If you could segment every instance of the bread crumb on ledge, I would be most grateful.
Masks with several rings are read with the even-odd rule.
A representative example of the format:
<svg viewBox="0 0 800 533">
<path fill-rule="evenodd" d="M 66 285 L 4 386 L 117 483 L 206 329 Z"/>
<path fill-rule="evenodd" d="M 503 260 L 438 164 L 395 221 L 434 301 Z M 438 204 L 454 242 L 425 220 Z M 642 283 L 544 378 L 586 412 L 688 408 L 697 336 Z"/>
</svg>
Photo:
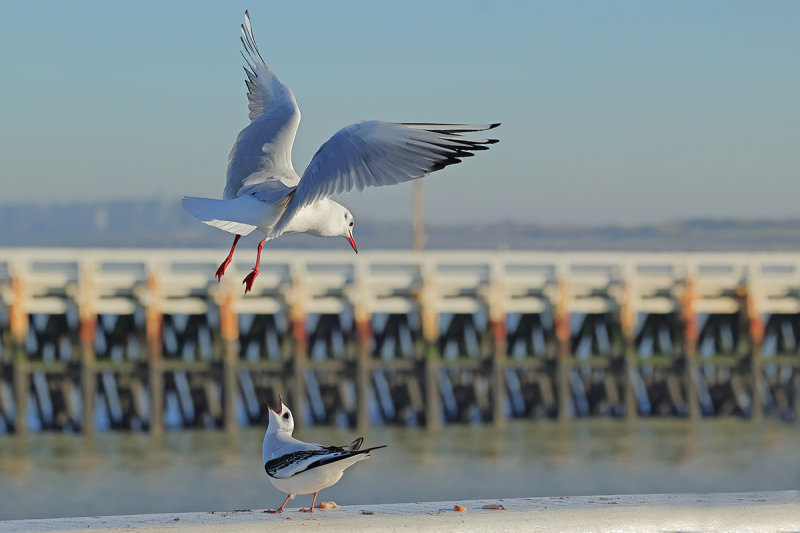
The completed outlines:
<svg viewBox="0 0 800 533">
<path fill-rule="evenodd" d="M 466 507 L 459 505 L 455 504 L 457 505 L 454 505 L 453 510 L 457 512 L 462 512 L 466 511 Z"/>
<path fill-rule="evenodd" d="M 333 501 L 329 501 L 327 502 L 321 502 L 318 504 L 318 508 L 321 509 L 332 509 L 339 508 L 339 506 Z"/>
<path fill-rule="evenodd" d="M 482 507 L 482 509 L 493 510 L 506 510 L 506 508 L 501 504 L 487 504 Z"/>
</svg>

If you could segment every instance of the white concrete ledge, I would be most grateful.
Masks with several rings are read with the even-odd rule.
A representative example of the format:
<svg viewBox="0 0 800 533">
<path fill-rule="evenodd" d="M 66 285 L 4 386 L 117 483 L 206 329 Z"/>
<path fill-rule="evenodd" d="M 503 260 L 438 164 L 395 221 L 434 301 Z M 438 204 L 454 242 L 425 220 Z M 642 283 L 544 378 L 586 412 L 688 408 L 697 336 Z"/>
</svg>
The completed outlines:
<svg viewBox="0 0 800 533">
<path fill-rule="evenodd" d="M 297 508 L 288 509 L 281 515 L 267 514 L 260 510 L 231 511 L 0 521 L 0 532 L 96 532 L 161 531 L 238 532 L 263 531 L 271 525 L 285 531 L 314 531 L 323 529 L 327 532 L 352 531 L 478 531 L 482 533 L 526 531 L 800 531 L 800 491 L 749 493 L 640 495 L 562 497 L 352 506 L 321 510 L 316 509 L 313 515 L 300 513 Z M 503 505 L 507 510 L 484 509 L 485 505 Z M 462 512 L 454 511 L 454 504 L 466 507 Z"/>
</svg>

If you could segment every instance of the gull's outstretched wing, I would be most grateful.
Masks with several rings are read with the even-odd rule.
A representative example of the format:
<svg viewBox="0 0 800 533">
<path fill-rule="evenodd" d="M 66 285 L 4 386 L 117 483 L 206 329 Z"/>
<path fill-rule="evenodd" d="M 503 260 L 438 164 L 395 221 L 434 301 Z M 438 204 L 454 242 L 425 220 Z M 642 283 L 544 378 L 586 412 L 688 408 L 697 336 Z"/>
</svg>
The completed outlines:
<svg viewBox="0 0 800 533">
<path fill-rule="evenodd" d="M 500 124 L 478 125 L 409 123 L 403 124 L 378 121 L 366 121 L 353 124 L 337 131 L 317 152 L 306 170 L 284 212 L 273 228 L 271 238 L 280 235 L 297 210 L 321 198 L 371 186 L 391 185 L 419 178 L 452 164 L 461 162 L 461 158 L 473 156 L 475 151 L 485 150 L 498 140 L 467 137 L 461 134 L 492 129 Z"/>
<path fill-rule="evenodd" d="M 223 198 L 231 199 L 251 192 L 265 182 L 280 180 L 285 187 L 295 187 L 299 179 L 292 166 L 291 151 L 300 119 L 300 113 L 294 96 L 288 86 L 282 83 L 266 64 L 257 47 L 251 27 L 249 14 L 246 10 L 244 23 L 241 27 L 243 51 L 242 55 L 245 61 L 246 83 L 248 90 L 250 124 L 240 132 L 229 156 L 227 180 Z"/>
</svg>

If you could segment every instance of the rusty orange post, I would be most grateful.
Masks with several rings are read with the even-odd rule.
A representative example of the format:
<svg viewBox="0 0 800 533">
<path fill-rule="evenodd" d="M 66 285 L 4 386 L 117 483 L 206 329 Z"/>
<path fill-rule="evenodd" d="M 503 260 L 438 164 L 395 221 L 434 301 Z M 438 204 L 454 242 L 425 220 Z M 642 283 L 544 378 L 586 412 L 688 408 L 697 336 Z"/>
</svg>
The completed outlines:
<svg viewBox="0 0 800 533">
<path fill-rule="evenodd" d="M 619 312 L 619 317 L 624 345 L 624 379 L 625 387 L 624 391 L 625 415 L 627 419 L 632 420 L 638 417 L 638 408 L 633 381 L 634 372 L 639 372 L 635 342 L 636 314 L 634 310 L 632 290 L 630 279 L 626 279 L 623 284 Z"/>
<path fill-rule="evenodd" d="M 29 328 L 29 317 L 25 303 L 25 284 L 18 272 L 12 274 L 11 282 L 12 298 L 9 310 L 9 324 L 12 342 L 12 349 L 13 355 L 11 359 L 13 374 L 13 384 L 15 404 L 15 432 L 19 434 L 27 433 L 27 408 L 30 374 L 25 345 L 25 341 Z"/>
<path fill-rule="evenodd" d="M 740 301 L 740 305 L 745 311 L 744 318 L 750 339 L 750 348 L 749 365 L 752 378 L 752 418 L 758 420 L 763 417 L 764 407 L 760 393 L 760 389 L 764 386 L 762 376 L 761 356 L 765 332 L 765 325 L 756 300 L 756 290 L 752 282 L 748 282 L 739 287 L 737 291 Z"/>
<path fill-rule="evenodd" d="M 559 279 L 557 283 L 557 292 L 555 314 L 555 333 L 558 345 L 557 363 L 558 409 L 558 420 L 564 422 L 569 420 L 571 408 L 571 391 L 569 381 L 569 375 L 571 367 L 571 344 L 570 313 L 568 303 L 568 287 L 565 280 Z"/>
<path fill-rule="evenodd" d="M 437 348 L 439 333 L 439 318 L 437 304 L 438 291 L 437 291 L 435 270 L 431 266 L 421 265 L 418 271 L 422 283 L 417 298 L 420 308 L 421 325 L 424 345 L 422 359 L 425 389 L 425 421 L 427 429 L 436 429 L 440 428 L 441 405 L 438 381 L 438 374 L 440 366 L 440 355 Z"/>
<path fill-rule="evenodd" d="M 224 396 L 223 417 L 223 423 L 226 430 L 231 431 L 236 430 L 235 399 L 237 390 L 238 350 L 239 333 L 238 318 L 235 307 L 234 295 L 230 289 L 230 284 L 226 283 L 219 297 L 220 327 L 220 332 L 223 344 L 222 362 L 223 370 L 223 392 Z"/>
<path fill-rule="evenodd" d="M 82 426 L 85 433 L 90 434 L 94 432 L 94 417 L 97 374 L 96 370 L 95 335 L 97 322 L 97 315 L 94 304 L 95 294 L 94 278 L 95 274 L 94 269 L 89 265 L 84 264 L 80 266 L 77 296 L 79 321 L 80 365 L 80 376 L 82 396 Z"/>
<path fill-rule="evenodd" d="M 371 301 L 368 283 L 369 269 L 362 261 L 356 264 L 355 273 L 353 298 L 354 308 L 354 323 L 356 338 L 356 383 L 358 400 L 356 407 L 356 427 L 361 431 L 366 431 L 369 424 L 368 407 L 367 402 L 371 382 L 372 358 L 371 350 L 373 334 L 371 326 Z"/>
<path fill-rule="evenodd" d="M 356 419 L 356 427 L 361 431 L 366 430 L 369 424 L 368 408 L 367 401 L 370 384 L 371 360 L 371 351 L 372 331 L 369 316 L 364 308 L 361 313 L 356 312 L 355 323 L 357 346 L 357 393 L 358 397 Z"/>
<path fill-rule="evenodd" d="M 493 424 L 498 427 L 505 426 L 507 421 L 503 409 L 503 399 L 505 395 L 505 376 L 507 353 L 507 329 L 505 315 L 501 318 L 497 318 L 490 320 L 489 326 L 490 334 L 492 338 L 492 416 Z"/>
<path fill-rule="evenodd" d="M 680 298 L 684 338 L 684 374 L 683 379 L 686 392 L 686 398 L 688 414 L 691 419 L 695 420 L 701 417 L 698 392 L 693 377 L 698 374 L 697 363 L 697 345 L 699 337 L 699 328 L 695 306 L 697 296 L 696 291 L 696 281 L 693 275 L 687 275 L 683 292 Z"/>
<path fill-rule="evenodd" d="M 159 434 L 163 432 L 164 383 L 163 378 L 163 316 L 161 306 L 161 296 L 159 282 L 156 271 L 152 269 L 148 272 L 148 285 L 146 307 L 145 311 L 146 335 L 148 347 L 148 373 L 150 389 L 151 410 L 150 429 L 151 434 Z"/>
<path fill-rule="evenodd" d="M 293 264 L 290 269 L 291 278 L 291 286 L 289 298 L 289 318 L 292 338 L 290 360 L 291 358 L 293 376 L 291 388 L 292 398 L 292 410 L 296 413 L 301 413 L 305 411 L 306 396 L 305 375 L 308 365 L 308 337 L 306 329 L 307 307 L 308 293 L 304 282 L 305 270 L 301 264 Z M 301 418 L 295 417 L 295 424 L 299 426 L 302 422 Z"/>
<path fill-rule="evenodd" d="M 28 332 L 29 324 L 29 317 L 25 306 L 24 287 L 24 283 L 19 275 L 13 275 L 11 279 L 12 299 L 9 310 L 9 326 L 13 341 L 19 346 L 23 346 Z"/>
<path fill-rule="evenodd" d="M 490 278 L 488 288 L 487 298 L 489 309 L 489 332 L 491 339 L 491 362 L 492 374 L 491 378 L 492 408 L 492 420 L 494 425 L 498 427 L 505 426 L 507 421 L 503 407 L 506 386 L 505 377 L 507 354 L 507 340 L 506 307 L 507 290 L 504 277 L 505 273 L 504 266 L 500 263 L 492 263 L 490 267 Z"/>
</svg>

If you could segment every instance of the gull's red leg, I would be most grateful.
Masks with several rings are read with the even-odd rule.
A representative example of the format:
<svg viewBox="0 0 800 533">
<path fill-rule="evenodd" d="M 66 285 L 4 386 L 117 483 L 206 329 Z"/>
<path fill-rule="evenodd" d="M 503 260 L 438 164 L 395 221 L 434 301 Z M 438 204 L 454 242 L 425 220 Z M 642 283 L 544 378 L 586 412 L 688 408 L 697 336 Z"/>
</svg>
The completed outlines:
<svg viewBox="0 0 800 533">
<path fill-rule="evenodd" d="M 290 498 L 291 496 L 289 493 L 280 508 L 276 510 L 272 509 L 267 509 L 266 512 L 269 513 L 282 513 L 284 508 L 284 507 Z"/>
<path fill-rule="evenodd" d="M 226 259 L 222 263 L 219 267 L 216 272 L 216 277 L 219 282 L 224 274 L 226 269 L 230 263 L 236 246 L 241 236 L 240 234 L 236 234 L 233 244 L 229 253 Z"/>
<path fill-rule="evenodd" d="M 252 288 L 254 281 L 259 272 L 260 258 L 263 247 L 267 239 L 265 237 L 258 245 L 257 258 L 255 266 L 251 272 L 246 277 L 242 283 L 246 285 L 245 289 L 245 293 L 249 292 Z"/>
<path fill-rule="evenodd" d="M 301 513 L 302 512 L 313 513 L 314 506 L 316 497 L 318 492 L 314 492 L 313 494 L 312 503 L 309 509 L 300 508 Z"/>
</svg>

